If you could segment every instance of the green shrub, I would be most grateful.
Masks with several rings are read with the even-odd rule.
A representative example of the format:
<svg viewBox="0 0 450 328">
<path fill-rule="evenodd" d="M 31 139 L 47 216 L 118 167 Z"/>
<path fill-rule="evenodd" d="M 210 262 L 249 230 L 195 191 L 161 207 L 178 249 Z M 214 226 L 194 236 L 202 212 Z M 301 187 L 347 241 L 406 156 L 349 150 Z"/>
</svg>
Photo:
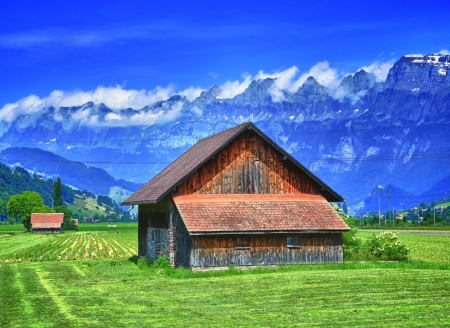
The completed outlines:
<svg viewBox="0 0 450 328">
<path fill-rule="evenodd" d="M 345 260 L 358 259 L 360 258 L 362 254 L 361 255 L 362 240 L 361 238 L 357 236 L 358 231 L 359 230 L 353 227 L 352 229 L 344 233 L 343 234 L 343 252 L 344 258 Z"/>
<path fill-rule="evenodd" d="M 351 229 L 343 234 L 343 253 L 345 260 L 351 260 L 360 259 L 361 255 L 361 251 L 362 239 L 357 236 L 358 229 L 356 227 L 356 219 L 345 214 L 339 206 L 335 204 L 331 203 L 331 205 L 337 213 Z"/>
<path fill-rule="evenodd" d="M 168 260 L 166 255 L 159 255 L 156 261 L 154 262 L 153 266 L 158 269 L 170 269 L 171 267 L 170 261 Z"/>
<path fill-rule="evenodd" d="M 153 264 L 153 259 L 151 258 L 147 258 L 144 257 L 137 259 L 137 264 L 138 268 L 142 269 L 144 268 L 148 268 L 152 266 Z"/>
<path fill-rule="evenodd" d="M 381 260 L 396 261 L 404 261 L 408 260 L 409 254 L 409 249 L 399 238 L 397 233 L 391 232 L 384 232 L 373 236 L 366 240 L 364 244 L 364 248 L 368 255 L 373 258 Z"/>
</svg>

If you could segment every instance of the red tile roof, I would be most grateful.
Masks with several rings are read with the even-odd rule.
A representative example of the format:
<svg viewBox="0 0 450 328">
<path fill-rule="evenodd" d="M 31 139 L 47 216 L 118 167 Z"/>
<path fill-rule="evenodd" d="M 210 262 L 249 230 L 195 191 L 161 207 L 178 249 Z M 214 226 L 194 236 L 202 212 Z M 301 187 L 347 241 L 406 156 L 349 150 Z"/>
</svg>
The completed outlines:
<svg viewBox="0 0 450 328">
<path fill-rule="evenodd" d="M 192 234 L 199 233 L 252 232 L 275 231 L 279 232 L 300 231 L 346 231 L 350 229 L 323 196 L 307 194 L 195 194 L 174 197 L 175 204 L 188 230 Z"/>
<path fill-rule="evenodd" d="M 60 228 L 63 222 L 64 214 L 62 213 L 32 213 L 31 218 L 31 222 L 33 229 L 50 228 Z"/>
<path fill-rule="evenodd" d="M 333 202 L 340 201 L 344 201 L 343 198 L 307 169 L 261 131 L 252 122 L 247 122 L 224 131 L 199 141 L 179 157 L 167 167 L 128 198 L 120 205 L 136 205 L 148 203 L 154 203 L 160 200 L 171 191 L 179 184 L 186 179 L 217 153 L 243 132 L 249 128 L 256 132 L 284 155 L 320 185 L 323 189 L 323 193 L 328 200 Z"/>
</svg>

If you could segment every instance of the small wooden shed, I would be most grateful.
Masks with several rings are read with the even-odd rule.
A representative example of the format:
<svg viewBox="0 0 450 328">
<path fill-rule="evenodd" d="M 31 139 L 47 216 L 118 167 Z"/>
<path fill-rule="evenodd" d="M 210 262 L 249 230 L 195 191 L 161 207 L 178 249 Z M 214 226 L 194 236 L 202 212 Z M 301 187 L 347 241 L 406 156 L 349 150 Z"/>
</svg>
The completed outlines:
<svg viewBox="0 0 450 328">
<path fill-rule="evenodd" d="M 62 231 L 62 227 L 64 218 L 64 213 L 32 213 L 31 217 L 32 233 L 59 233 Z"/>
<path fill-rule="evenodd" d="M 173 266 L 207 267 L 237 265 L 264 265 L 299 263 L 343 262 L 342 233 L 350 229 L 328 203 L 342 202 L 343 198 L 286 152 L 252 123 L 248 122 L 201 140 L 121 204 L 124 205 L 138 205 L 138 256 L 155 258 L 162 254 L 167 256 Z"/>
</svg>

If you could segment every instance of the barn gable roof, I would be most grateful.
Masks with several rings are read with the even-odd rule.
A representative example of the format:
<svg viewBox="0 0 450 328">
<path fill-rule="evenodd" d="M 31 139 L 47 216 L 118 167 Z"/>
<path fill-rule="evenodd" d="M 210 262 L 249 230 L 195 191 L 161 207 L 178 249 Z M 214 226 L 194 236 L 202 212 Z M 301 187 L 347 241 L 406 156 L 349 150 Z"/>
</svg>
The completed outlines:
<svg viewBox="0 0 450 328">
<path fill-rule="evenodd" d="M 52 228 L 61 228 L 61 226 L 63 222 L 64 217 L 64 213 L 32 213 L 31 218 L 31 222 L 33 229 Z"/>
<path fill-rule="evenodd" d="M 322 195 L 309 194 L 193 194 L 192 195 L 176 196 L 173 199 L 187 229 L 191 235 L 202 234 L 252 233 L 275 232 L 279 233 L 306 232 L 342 232 L 350 229 Z"/>
<path fill-rule="evenodd" d="M 168 166 L 123 202 L 121 205 L 136 205 L 157 202 L 169 193 L 178 185 L 186 179 L 216 154 L 229 144 L 243 132 L 249 129 L 253 130 L 281 153 L 285 157 L 292 162 L 303 171 L 321 187 L 321 192 L 328 201 L 336 202 L 343 201 L 343 198 L 312 173 L 266 135 L 251 122 L 247 122 L 200 140 Z"/>
</svg>

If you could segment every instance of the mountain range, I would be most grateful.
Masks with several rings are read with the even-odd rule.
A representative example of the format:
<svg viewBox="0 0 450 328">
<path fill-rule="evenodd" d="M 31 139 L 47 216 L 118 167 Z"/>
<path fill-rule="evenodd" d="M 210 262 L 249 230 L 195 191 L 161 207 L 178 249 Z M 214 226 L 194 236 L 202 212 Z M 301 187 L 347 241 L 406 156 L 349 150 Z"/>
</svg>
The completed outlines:
<svg viewBox="0 0 450 328">
<path fill-rule="evenodd" d="M 336 90 L 330 90 L 311 77 L 293 93 L 278 88 L 277 79 L 269 78 L 252 81 L 244 92 L 228 99 L 220 98 L 221 90 L 216 85 L 192 101 L 182 96 L 175 96 L 140 109 L 113 110 L 102 104 L 89 103 L 75 107 L 44 108 L 32 114 L 18 116 L 14 121 L 0 123 L 0 161 L 9 165 L 18 165 L 50 175 L 61 174 L 54 165 L 41 165 L 50 162 L 55 154 L 70 161 L 86 163 L 86 172 L 101 169 L 111 178 L 99 173 L 97 178 L 106 177 L 113 185 L 120 180 L 139 184 L 147 181 L 200 139 L 249 120 L 346 199 L 348 207 L 354 214 L 364 210 L 378 210 L 378 197 L 375 205 L 372 198 L 380 188 L 392 191 L 391 199 L 384 195 L 380 201 L 382 209 L 387 210 L 389 200 L 394 208 L 413 206 L 425 194 L 427 199 L 447 197 L 450 189 L 450 61 L 450 55 L 404 55 L 391 68 L 385 81 L 378 81 L 374 75 L 363 70 L 344 78 Z M 70 184 L 80 189 L 82 179 L 67 166 L 64 171 L 73 178 Z M 31 154 L 30 148 L 46 151 L 42 158 Z M 160 118 L 148 125 L 144 119 L 153 116 Z M 138 185 L 130 184 L 124 188 L 133 189 Z"/>
</svg>

